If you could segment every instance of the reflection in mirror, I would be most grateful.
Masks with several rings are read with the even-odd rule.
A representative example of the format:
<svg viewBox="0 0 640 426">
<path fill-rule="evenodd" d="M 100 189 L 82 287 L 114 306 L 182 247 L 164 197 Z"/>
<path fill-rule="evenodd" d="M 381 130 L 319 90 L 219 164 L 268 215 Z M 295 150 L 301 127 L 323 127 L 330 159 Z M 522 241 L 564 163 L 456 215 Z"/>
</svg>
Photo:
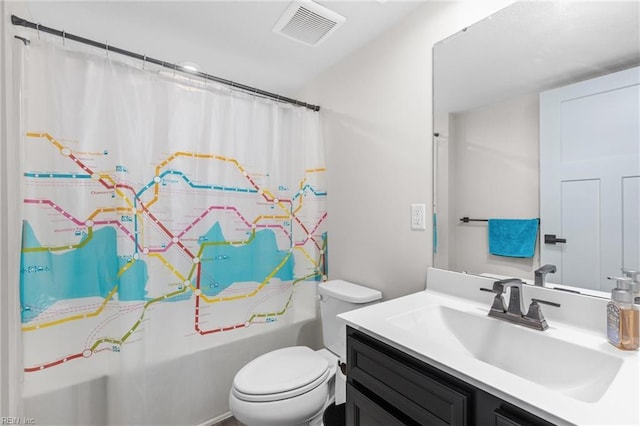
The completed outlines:
<svg viewBox="0 0 640 426">
<path fill-rule="evenodd" d="M 434 244 L 434 266 L 450 270 L 534 279 L 534 271 L 544 264 L 555 264 L 558 271 L 546 275 L 546 282 L 608 292 L 612 286 L 606 275 L 621 276 L 621 268 L 640 269 L 640 110 L 640 2 L 521 1 L 434 45 L 434 225 L 437 235 Z M 541 219 L 533 257 L 508 257 L 489 254 L 488 221 L 460 221 L 464 216 L 473 219 Z M 603 167 L 616 173 L 600 172 Z"/>
</svg>

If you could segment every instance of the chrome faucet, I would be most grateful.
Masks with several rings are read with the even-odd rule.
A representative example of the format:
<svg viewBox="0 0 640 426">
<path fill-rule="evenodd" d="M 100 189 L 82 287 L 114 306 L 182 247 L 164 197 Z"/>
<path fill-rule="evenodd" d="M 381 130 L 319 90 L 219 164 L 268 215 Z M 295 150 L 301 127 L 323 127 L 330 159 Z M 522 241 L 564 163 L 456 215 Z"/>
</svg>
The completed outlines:
<svg viewBox="0 0 640 426">
<path fill-rule="evenodd" d="M 494 292 L 496 295 L 489 311 L 488 316 L 501 319 L 528 327 L 543 331 L 547 329 L 548 325 L 543 315 L 539 303 L 546 304 L 560 308 L 560 304 L 537 299 L 533 299 L 526 314 L 523 314 L 522 309 L 521 297 L 523 281 L 517 278 L 512 278 L 494 282 L 491 290 L 483 288 L 480 290 Z M 506 289 L 510 289 L 509 302 L 506 306 L 503 296 Z"/>
<path fill-rule="evenodd" d="M 534 285 L 544 287 L 545 285 L 545 278 L 548 273 L 555 273 L 557 270 L 556 266 L 551 264 L 546 264 L 534 271 Z"/>
</svg>

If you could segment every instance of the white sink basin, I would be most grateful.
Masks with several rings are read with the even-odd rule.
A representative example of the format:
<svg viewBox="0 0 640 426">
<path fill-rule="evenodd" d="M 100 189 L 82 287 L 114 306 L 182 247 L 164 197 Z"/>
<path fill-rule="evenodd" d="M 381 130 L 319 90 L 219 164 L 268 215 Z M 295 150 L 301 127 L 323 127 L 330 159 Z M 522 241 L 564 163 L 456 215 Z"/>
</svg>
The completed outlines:
<svg viewBox="0 0 640 426">
<path fill-rule="evenodd" d="M 387 321 L 394 326 L 416 335 L 417 338 L 426 339 L 434 345 L 446 345 L 448 349 L 469 354 L 472 358 L 578 400 L 586 402 L 596 402 L 604 395 L 621 367 L 622 360 L 602 352 L 564 341 L 548 335 L 544 332 L 530 329 L 486 316 L 486 312 L 468 312 L 441 305 L 434 305 L 421 308 L 389 317 Z"/>
</svg>

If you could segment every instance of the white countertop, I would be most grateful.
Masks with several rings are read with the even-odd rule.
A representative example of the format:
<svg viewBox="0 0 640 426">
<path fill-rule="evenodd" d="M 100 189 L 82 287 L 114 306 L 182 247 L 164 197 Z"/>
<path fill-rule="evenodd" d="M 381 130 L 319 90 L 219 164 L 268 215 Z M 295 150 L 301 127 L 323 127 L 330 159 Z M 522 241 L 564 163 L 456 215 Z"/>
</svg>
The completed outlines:
<svg viewBox="0 0 640 426">
<path fill-rule="evenodd" d="M 523 336 L 527 338 L 527 334 L 544 333 L 545 337 L 557 339 L 601 353 L 608 359 L 615 357 L 619 362 L 620 367 L 606 390 L 593 396 L 578 398 L 570 396 L 571 391 L 563 392 L 549 388 L 479 360 L 466 350 L 453 350 L 451 333 L 438 321 L 422 324 L 420 329 L 399 327 L 397 319 L 410 312 L 421 312 L 430 307 L 446 307 L 474 315 L 486 315 L 491 305 L 473 300 L 430 289 L 339 315 L 347 324 L 372 336 L 473 385 L 555 424 L 596 425 L 640 425 L 640 356 L 638 351 L 622 351 L 610 345 L 602 334 L 555 320 L 548 320 L 550 328 L 545 331 L 530 330 L 502 320 L 489 318 L 490 321 L 500 321 L 511 327 L 519 327 L 525 330 Z M 600 367 L 594 364 L 591 371 L 595 371 Z M 555 362 L 552 358 L 541 362 Z M 543 311 L 554 309 L 544 306 Z"/>
</svg>

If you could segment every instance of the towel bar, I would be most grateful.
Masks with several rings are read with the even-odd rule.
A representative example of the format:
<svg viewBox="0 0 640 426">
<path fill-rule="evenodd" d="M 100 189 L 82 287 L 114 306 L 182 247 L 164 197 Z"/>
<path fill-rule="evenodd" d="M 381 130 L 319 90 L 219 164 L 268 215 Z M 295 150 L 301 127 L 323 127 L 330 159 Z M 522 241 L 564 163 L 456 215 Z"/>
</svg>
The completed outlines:
<svg viewBox="0 0 640 426">
<path fill-rule="evenodd" d="M 488 222 L 488 219 L 472 219 L 468 217 L 463 217 L 459 219 L 461 220 L 460 221 L 464 223 L 475 222 Z M 540 222 L 540 218 L 537 218 L 538 222 Z"/>
</svg>

